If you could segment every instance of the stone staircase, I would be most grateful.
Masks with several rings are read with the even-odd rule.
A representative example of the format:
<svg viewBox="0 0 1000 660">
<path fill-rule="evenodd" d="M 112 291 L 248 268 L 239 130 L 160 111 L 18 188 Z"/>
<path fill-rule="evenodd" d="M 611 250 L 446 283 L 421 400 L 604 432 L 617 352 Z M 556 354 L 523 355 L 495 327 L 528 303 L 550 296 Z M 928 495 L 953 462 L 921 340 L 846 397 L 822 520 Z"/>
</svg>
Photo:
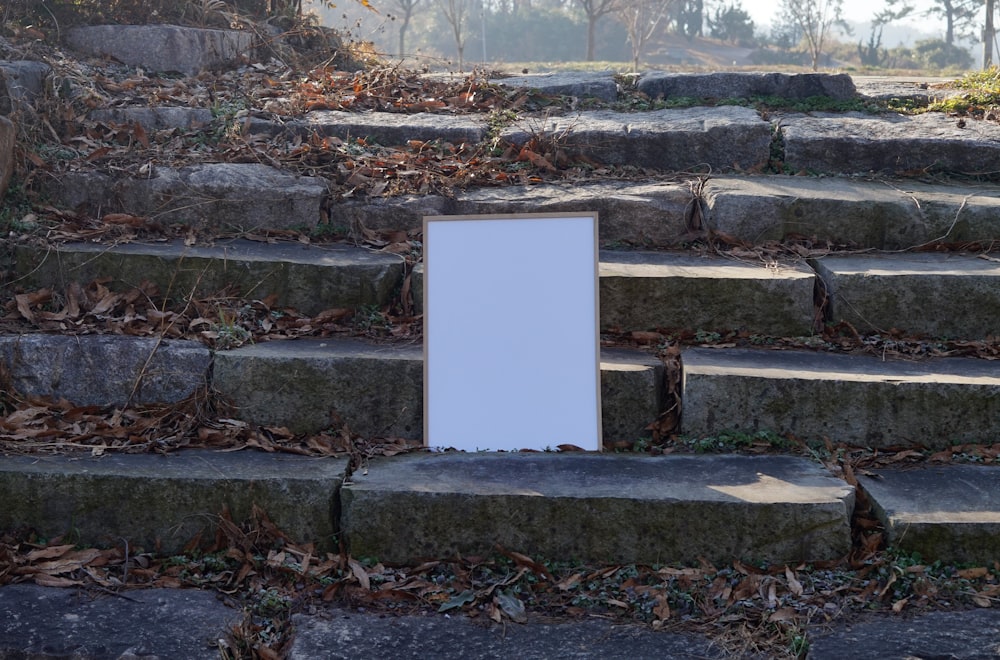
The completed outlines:
<svg viewBox="0 0 1000 660">
<path fill-rule="evenodd" d="M 1000 336 L 1000 261 L 986 251 L 1000 236 L 1000 186 L 986 182 L 1000 156 L 1000 125 L 931 113 L 911 116 L 816 113 L 762 113 L 742 106 L 704 107 L 636 113 L 593 111 L 504 128 L 502 138 L 518 143 L 543 130 L 599 161 L 659 172 L 637 180 L 454 190 L 454 194 L 330 200 L 325 181 L 260 164 L 214 163 L 157 167 L 141 176 L 76 171 L 36 181 L 43 197 L 55 206 L 95 215 L 119 213 L 225 232 L 316 228 L 322 217 L 343 230 L 419 230 L 423 215 L 593 211 L 599 212 L 600 329 L 610 338 L 643 336 L 650 347 L 605 346 L 600 355 L 605 449 L 632 445 L 663 414 L 680 404 L 678 433 L 697 439 L 733 432 L 794 436 L 821 453 L 831 443 L 889 450 L 995 444 L 1000 438 L 1000 367 L 992 360 L 944 356 L 943 340 L 972 343 Z M 116 537 L 174 552 L 226 506 L 237 519 L 259 503 L 291 537 L 345 544 L 353 554 L 396 562 L 489 551 L 495 544 L 542 556 L 603 562 L 670 563 L 740 559 L 779 562 L 839 559 L 851 550 L 851 517 L 858 487 L 870 498 L 892 544 L 945 561 L 984 561 L 995 556 L 997 499 L 992 466 L 952 465 L 902 472 L 879 469 L 847 482 L 815 461 L 789 456 L 534 453 L 502 454 L 416 453 L 361 461 L 187 450 L 168 455 L 0 457 L 1 528 L 31 526 L 50 536 L 73 528 L 82 542 L 105 543 Z M 232 405 L 231 422 L 318 434 L 345 425 L 364 438 L 422 439 L 423 364 L 420 341 L 385 343 L 338 337 L 263 342 L 214 352 L 195 341 L 116 335 L 0 335 L 0 353 L 14 389 L 25 395 L 64 398 L 79 406 L 179 402 L 206 386 Z M 151 242 L 15 242 L 8 291 L 66 287 L 104 277 L 112 290 L 149 282 L 178 301 L 221 290 L 313 316 L 328 310 L 387 306 L 407 283 L 416 314 L 423 310 L 422 268 L 409 269 L 403 257 L 349 243 L 265 242 L 235 238 L 188 245 L 182 240 Z M 415 140 L 482 141 L 488 127 L 476 117 L 316 111 L 284 123 L 253 117 L 245 123 L 250 135 L 366 136 L 386 145 Z M 814 333 L 827 322 L 859 334 L 924 338 L 928 357 L 901 360 L 884 340 L 881 354 L 840 353 Z M 724 81 L 740 96 L 767 83 L 853 96 L 856 85 L 846 76 L 727 74 Z M 199 125 L 197 108 L 94 108 L 105 121 L 142 124 L 146 131 Z M 639 85 L 677 96 L 704 96 L 712 76 L 649 76 Z M 654 351 L 673 334 L 689 337 L 680 352 L 680 378 Z M 570 81 L 604 93 L 614 81 L 595 74 Z M 540 78 L 502 82 L 564 90 L 567 80 Z M 721 240 L 725 251 L 683 249 L 696 238 Z M 760 173 L 775 159 L 796 176 Z M 963 245 L 970 251 L 926 252 L 926 248 Z M 7 97 L 25 103 L 31 94 L 14 94 L 9 72 Z M 959 177 L 913 177 L 916 172 L 963 175 Z"/>
</svg>

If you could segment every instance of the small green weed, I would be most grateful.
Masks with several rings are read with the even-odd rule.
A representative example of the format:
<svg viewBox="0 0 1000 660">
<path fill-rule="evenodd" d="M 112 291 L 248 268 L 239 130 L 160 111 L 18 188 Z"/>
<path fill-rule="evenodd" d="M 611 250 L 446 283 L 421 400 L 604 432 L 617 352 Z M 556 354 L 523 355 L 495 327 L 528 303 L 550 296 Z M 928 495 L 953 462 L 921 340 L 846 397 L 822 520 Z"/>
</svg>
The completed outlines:
<svg viewBox="0 0 1000 660">
<path fill-rule="evenodd" d="M 487 132 L 485 141 L 491 150 L 497 150 L 500 145 L 502 131 L 513 124 L 518 118 L 517 112 L 511 109 L 497 109 L 490 112 L 487 117 Z"/>
<path fill-rule="evenodd" d="M 377 305 L 363 305 L 357 309 L 353 319 L 353 323 L 356 330 L 360 332 L 375 332 L 391 327 L 391 322 Z"/>
<path fill-rule="evenodd" d="M 719 453 L 735 451 L 752 447 L 768 449 L 787 449 L 793 447 L 790 441 L 774 432 L 765 430 L 752 432 L 733 431 L 723 431 L 716 435 L 699 438 L 686 439 L 683 441 L 686 446 L 697 453 Z"/>
<path fill-rule="evenodd" d="M 219 314 L 219 323 L 215 325 L 214 331 L 216 348 L 226 350 L 239 347 L 253 340 L 252 333 L 243 326 L 239 324 L 239 312 L 227 312 L 220 309 Z"/>
<path fill-rule="evenodd" d="M 964 94 L 932 103 L 928 106 L 928 110 L 960 114 L 983 115 L 994 111 L 1000 103 L 1000 68 L 994 66 L 986 70 L 969 73 L 953 82 L 953 86 L 959 89 L 966 90 Z"/>
<path fill-rule="evenodd" d="M 308 233 L 311 238 L 318 239 L 333 239 L 346 237 L 350 235 L 350 231 L 349 227 L 342 225 L 335 225 L 328 222 L 323 222 L 310 229 Z"/>
<path fill-rule="evenodd" d="M 695 332 L 694 340 L 698 343 L 715 343 L 720 341 L 722 337 L 720 333 L 716 332 L 712 332 L 701 330 Z"/>
<path fill-rule="evenodd" d="M 28 193 L 19 182 L 11 182 L 6 193 L 0 201 L 0 231 L 5 234 L 11 231 L 21 233 L 35 228 L 34 224 L 24 219 L 30 216 L 32 209 L 32 204 Z"/>
</svg>

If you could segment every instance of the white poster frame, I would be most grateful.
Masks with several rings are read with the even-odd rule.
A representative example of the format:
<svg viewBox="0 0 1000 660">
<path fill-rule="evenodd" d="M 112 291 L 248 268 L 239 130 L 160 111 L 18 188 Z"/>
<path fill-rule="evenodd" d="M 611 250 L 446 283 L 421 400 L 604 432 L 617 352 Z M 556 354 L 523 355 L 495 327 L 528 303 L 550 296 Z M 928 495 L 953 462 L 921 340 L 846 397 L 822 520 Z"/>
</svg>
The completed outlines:
<svg viewBox="0 0 1000 660">
<path fill-rule="evenodd" d="M 424 445 L 434 448 L 479 451 L 554 450 L 565 444 L 596 452 L 602 449 L 601 418 L 597 212 L 428 216 L 423 219 L 424 259 Z"/>
</svg>

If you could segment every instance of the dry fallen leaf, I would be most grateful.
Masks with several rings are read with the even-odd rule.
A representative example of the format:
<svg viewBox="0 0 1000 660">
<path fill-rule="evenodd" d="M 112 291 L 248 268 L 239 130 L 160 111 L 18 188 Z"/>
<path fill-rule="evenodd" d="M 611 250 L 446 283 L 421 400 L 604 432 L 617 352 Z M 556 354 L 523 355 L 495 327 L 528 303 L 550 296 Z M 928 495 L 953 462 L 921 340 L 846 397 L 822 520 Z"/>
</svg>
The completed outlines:
<svg viewBox="0 0 1000 660">
<path fill-rule="evenodd" d="M 357 560 L 351 558 L 347 560 L 353 576 L 357 579 L 361 587 L 366 590 L 370 590 L 370 580 L 367 572 L 365 569 Z"/>
<path fill-rule="evenodd" d="M 989 569 L 986 567 L 974 567 L 972 568 L 962 569 L 957 571 L 957 575 L 961 578 L 966 579 L 976 579 L 984 577 L 989 574 Z"/>
<path fill-rule="evenodd" d="M 795 573 L 787 566 L 785 568 L 785 574 L 789 589 L 792 594 L 797 597 L 801 596 L 803 593 L 803 587 L 796 577 Z"/>
</svg>

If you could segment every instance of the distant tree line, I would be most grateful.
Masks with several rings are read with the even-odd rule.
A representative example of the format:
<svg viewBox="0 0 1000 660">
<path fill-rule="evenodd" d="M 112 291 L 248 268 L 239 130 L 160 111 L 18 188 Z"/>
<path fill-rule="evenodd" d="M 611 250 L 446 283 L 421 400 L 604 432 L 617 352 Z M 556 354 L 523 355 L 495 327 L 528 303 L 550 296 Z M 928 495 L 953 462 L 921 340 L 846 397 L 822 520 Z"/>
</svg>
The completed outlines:
<svg viewBox="0 0 1000 660">
<path fill-rule="evenodd" d="M 968 53 L 956 41 L 970 38 L 982 22 L 984 0 L 936 0 L 924 16 L 944 21 L 944 39 L 923 42 L 911 48 L 886 48 L 882 41 L 883 29 L 915 13 L 911 0 L 878 0 L 869 21 L 872 31 L 845 50 L 842 38 L 854 38 L 843 16 L 843 0 L 779 0 L 775 5 L 776 20 L 767 34 L 759 30 L 740 0 L 373 0 L 384 18 L 392 19 L 385 28 L 392 38 L 386 53 L 397 56 L 428 54 L 454 59 L 459 66 L 482 61 L 535 61 L 598 60 L 627 61 L 637 69 L 644 58 L 656 58 L 664 35 L 671 34 L 689 38 L 704 36 L 736 46 L 759 49 L 752 58 L 760 64 L 799 64 L 815 68 L 831 64 L 831 59 L 869 67 L 892 66 L 899 68 L 966 68 L 972 64 Z"/>
<path fill-rule="evenodd" d="M 846 52 L 837 37 L 853 37 L 843 17 L 843 0 L 779 0 L 775 5 L 776 20 L 768 34 L 762 34 L 739 0 L 39 0 L 37 0 L 7 0 L 0 5 L 0 19 L 70 26 L 77 23 L 211 23 L 211 16 L 224 23 L 227 16 L 241 15 L 260 20 L 301 19 L 303 14 L 317 9 L 349 22 L 360 16 L 383 23 L 380 42 L 387 55 L 402 56 L 421 52 L 455 59 L 461 68 L 469 61 L 539 61 L 596 60 L 627 61 L 637 70 L 645 58 L 655 57 L 665 34 L 689 38 L 706 36 L 735 46 L 758 49 L 752 57 L 759 64 L 797 63 L 817 68 L 834 58 L 870 67 L 923 68 L 968 68 L 971 58 L 956 42 L 979 38 L 985 16 L 985 0 L 934 0 L 924 15 L 944 22 L 943 39 L 922 42 L 911 48 L 885 48 L 881 38 L 885 27 L 914 14 L 912 0 L 878 0 L 870 20 L 870 31 Z"/>
</svg>

